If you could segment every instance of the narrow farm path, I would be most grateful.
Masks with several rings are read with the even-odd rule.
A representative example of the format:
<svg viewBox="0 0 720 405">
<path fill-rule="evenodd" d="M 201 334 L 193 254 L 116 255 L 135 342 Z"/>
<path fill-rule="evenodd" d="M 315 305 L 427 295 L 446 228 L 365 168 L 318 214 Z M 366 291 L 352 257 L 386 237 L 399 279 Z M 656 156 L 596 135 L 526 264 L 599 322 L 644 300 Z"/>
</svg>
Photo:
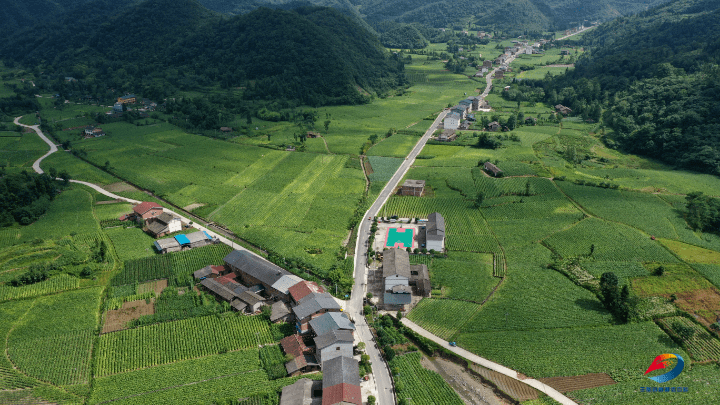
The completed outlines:
<svg viewBox="0 0 720 405">
<path fill-rule="evenodd" d="M 324 136 L 320 136 L 320 137 L 323 141 L 325 146 L 325 148 L 328 154 L 333 154 L 330 150 L 328 146 L 327 142 Z"/>
<path fill-rule="evenodd" d="M 404 318 L 400 321 L 406 326 L 422 336 L 427 338 L 439 344 L 444 348 L 474 363 L 494 371 L 498 372 L 532 387 L 546 394 L 563 405 L 578 405 L 572 400 L 553 388 L 535 379 L 527 378 L 523 379 L 518 372 L 509 368 L 481 357 L 462 348 L 449 346 L 448 342 L 434 335 L 406 318 Z"/>
</svg>

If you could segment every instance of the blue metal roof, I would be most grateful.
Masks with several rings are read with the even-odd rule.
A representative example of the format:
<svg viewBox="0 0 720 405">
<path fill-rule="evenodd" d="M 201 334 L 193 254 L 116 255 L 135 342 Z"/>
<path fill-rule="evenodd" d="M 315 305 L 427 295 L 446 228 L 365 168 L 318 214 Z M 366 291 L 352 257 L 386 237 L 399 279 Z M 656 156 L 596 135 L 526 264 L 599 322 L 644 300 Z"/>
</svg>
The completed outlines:
<svg viewBox="0 0 720 405">
<path fill-rule="evenodd" d="M 208 239 L 212 239 L 212 238 L 207 232 L 203 231 L 203 232 L 207 237 Z"/>
<path fill-rule="evenodd" d="M 182 245 L 190 244 L 190 241 L 186 235 L 182 234 L 180 235 L 175 236 L 176 241 Z"/>
</svg>

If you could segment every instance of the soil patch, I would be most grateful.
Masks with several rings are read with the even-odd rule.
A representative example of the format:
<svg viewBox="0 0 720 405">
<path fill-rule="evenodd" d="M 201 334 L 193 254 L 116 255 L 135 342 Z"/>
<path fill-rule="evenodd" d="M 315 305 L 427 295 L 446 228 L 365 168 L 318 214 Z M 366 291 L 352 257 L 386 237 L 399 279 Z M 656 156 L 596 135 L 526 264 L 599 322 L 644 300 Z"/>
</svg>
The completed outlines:
<svg viewBox="0 0 720 405">
<path fill-rule="evenodd" d="M 539 392 L 533 388 L 519 381 L 500 373 L 483 367 L 476 364 L 471 365 L 472 370 L 476 372 L 484 378 L 492 382 L 502 391 L 516 400 L 521 402 L 540 398 L 539 397 Z"/>
<path fill-rule="evenodd" d="M 191 204 L 183 208 L 185 210 L 189 212 L 190 212 L 195 209 L 205 206 L 205 204 L 197 203 L 193 203 L 195 204 Z"/>
<path fill-rule="evenodd" d="M 112 192 L 120 192 L 133 191 L 137 191 L 137 189 L 131 185 L 127 183 L 123 182 L 116 182 L 118 183 L 113 183 L 108 185 L 103 188 L 106 190 Z"/>
<path fill-rule="evenodd" d="M 592 373 L 586 375 L 566 377 L 559 377 L 545 378 L 537 379 L 540 381 L 563 393 L 584 389 L 596 388 L 617 383 L 607 374 L 603 373 Z"/>
<path fill-rule="evenodd" d="M 694 315 L 696 319 L 706 327 L 715 322 L 720 316 L 720 294 L 716 288 L 708 288 L 680 293 L 677 294 L 678 298 L 675 303 L 678 307 Z"/>
<path fill-rule="evenodd" d="M 439 357 L 430 359 L 423 356 L 420 364 L 427 369 L 438 373 L 453 389 L 461 398 L 466 405 L 509 405 L 509 402 L 495 394 L 492 387 L 483 383 L 481 379 L 476 376 L 471 375 L 464 367 L 455 363 Z"/>
<path fill-rule="evenodd" d="M 152 302 L 148 304 L 145 300 L 139 300 L 137 301 L 125 302 L 120 310 L 109 310 L 105 315 L 105 322 L 101 333 L 107 333 L 126 329 L 126 324 L 130 321 L 136 319 L 144 315 L 151 315 L 155 313 L 154 306 Z"/>
<path fill-rule="evenodd" d="M 168 279 L 161 279 L 163 280 L 158 280 L 145 283 L 138 285 L 138 294 L 141 294 L 149 292 L 154 292 L 156 296 L 159 296 L 164 289 L 168 286 Z"/>
</svg>

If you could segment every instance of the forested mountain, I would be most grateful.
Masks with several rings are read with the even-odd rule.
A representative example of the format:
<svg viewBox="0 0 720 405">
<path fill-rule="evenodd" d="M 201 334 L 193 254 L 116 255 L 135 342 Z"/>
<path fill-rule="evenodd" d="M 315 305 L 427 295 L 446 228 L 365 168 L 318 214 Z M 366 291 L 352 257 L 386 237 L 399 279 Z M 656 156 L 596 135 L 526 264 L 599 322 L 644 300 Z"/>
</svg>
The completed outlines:
<svg viewBox="0 0 720 405">
<path fill-rule="evenodd" d="M 720 60 L 720 0 L 679 0 L 632 17 L 622 18 L 602 26 L 586 35 L 585 40 L 592 48 L 588 56 L 578 61 L 575 70 L 546 84 L 549 101 L 570 105 L 574 111 L 585 115 L 591 106 L 600 104 L 604 106 L 603 122 L 614 131 L 606 140 L 610 146 L 616 145 L 630 152 L 656 157 L 678 166 L 720 175 L 720 69 L 717 64 Z"/>
<path fill-rule="evenodd" d="M 354 14 L 362 15 L 371 24 L 380 21 L 393 21 L 405 23 L 421 23 L 431 27 L 447 27 L 472 21 L 484 27 L 519 31 L 547 29 L 551 27 L 564 28 L 570 24 L 580 24 L 584 21 L 606 20 L 620 16 L 644 10 L 648 7 L 663 3 L 667 0 L 628 1 L 624 0 L 597 0 L 589 2 L 582 0 L 508 0 L 500 2 L 489 0 L 305 0 L 317 5 L 333 7 Z M 209 9 L 224 13 L 245 13 L 263 5 L 278 5 L 290 3 L 298 0 L 201 0 Z"/>
<path fill-rule="evenodd" d="M 8 33 L 39 22 L 45 22 L 61 14 L 90 2 L 92 0 L 26 0 L 22 1 L 10 0 L 0 0 L 0 33 Z M 124 2 L 124 5 L 129 2 Z"/>
<path fill-rule="evenodd" d="M 342 13 L 331 8 L 303 7 L 289 11 L 261 8 L 245 15 L 228 18 L 209 11 L 194 0 L 149 0 L 118 13 L 70 13 L 54 24 L 43 24 L 16 34 L 0 45 L 0 57 L 30 67 L 39 66 L 46 73 L 59 77 L 72 76 L 88 84 L 90 88 L 146 89 L 156 97 L 171 88 L 192 89 L 218 84 L 225 88 L 244 86 L 246 99 L 294 100 L 311 105 L 365 102 L 368 94 L 383 92 L 405 83 L 403 65 L 382 48 L 376 36 Z M 109 4 L 107 0 L 91 4 L 100 7 Z"/>
</svg>

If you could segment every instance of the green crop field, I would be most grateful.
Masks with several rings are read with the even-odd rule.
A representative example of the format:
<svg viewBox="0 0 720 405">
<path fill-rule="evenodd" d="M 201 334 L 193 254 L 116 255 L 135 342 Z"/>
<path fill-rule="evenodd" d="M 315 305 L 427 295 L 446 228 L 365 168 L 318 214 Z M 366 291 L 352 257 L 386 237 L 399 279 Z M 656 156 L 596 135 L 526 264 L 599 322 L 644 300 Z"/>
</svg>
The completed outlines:
<svg viewBox="0 0 720 405">
<path fill-rule="evenodd" d="M 632 280 L 632 284 L 633 290 L 642 296 L 669 296 L 672 294 L 678 294 L 695 290 L 706 289 L 712 287 L 711 283 L 688 265 L 684 263 L 677 263 L 675 264 L 662 264 L 665 271 L 661 277 L 655 276 L 641 277 Z M 657 264 L 647 265 L 649 271 L 652 272 L 659 266 Z"/>
<path fill-rule="evenodd" d="M 587 218 L 568 230 L 557 233 L 543 241 L 552 250 L 564 257 L 584 255 L 590 255 L 591 244 L 595 246 L 593 257 L 599 260 L 608 261 L 653 261 L 670 263 L 677 262 L 676 258 L 661 246 L 658 242 L 630 227 L 607 222 L 596 218 Z"/>
<path fill-rule="evenodd" d="M 393 376 L 395 381 L 397 392 L 397 397 L 401 400 L 411 398 L 412 404 L 425 405 L 443 404 L 446 405 L 461 405 L 464 403 L 457 394 L 443 379 L 440 375 L 423 367 L 420 362 L 422 356 L 418 351 L 395 357 L 390 363 L 390 368 L 397 371 Z"/>
<path fill-rule="evenodd" d="M 123 270 L 111 280 L 111 284 L 117 286 L 151 280 L 175 277 L 184 277 L 208 265 L 223 265 L 223 259 L 232 249 L 224 244 L 217 244 L 179 252 L 174 252 L 162 255 L 158 254 L 148 257 L 134 259 L 126 261 Z"/>
<path fill-rule="evenodd" d="M 666 317 L 657 322 L 666 328 L 675 339 L 684 342 L 685 347 L 692 357 L 694 361 L 700 362 L 720 360 L 720 342 L 717 337 L 708 333 L 706 329 L 684 317 Z"/>
<path fill-rule="evenodd" d="M 373 172 L 368 177 L 371 182 L 388 182 L 392 177 L 403 162 L 403 160 L 398 158 L 374 156 L 370 156 L 368 159 Z"/>
<path fill-rule="evenodd" d="M 520 330 L 503 332 L 467 333 L 459 333 L 456 337 L 458 344 L 474 352 L 482 353 L 484 357 L 521 372 L 534 378 L 579 375 L 590 373 L 629 370 L 636 376 L 640 376 L 656 356 L 663 353 L 676 353 L 686 356 L 685 352 L 651 321 L 635 324 L 581 328 L 557 329 Z"/>
<path fill-rule="evenodd" d="M 478 304 L 462 301 L 447 299 L 440 299 L 424 298 L 410 313 L 407 317 L 411 320 L 432 333 L 444 339 L 449 339 L 477 312 L 480 307 Z"/>
<path fill-rule="evenodd" d="M 430 273 L 433 289 L 443 288 L 443 296 L 449 298 L 480 302 L 486 299 L 500 280 L 493 276 L 493 255 L 461 252 L 452 252 L 447 259 L 435 259 L 430 267 Z"/>
<path fill-rule="evenodd" d="M 146 233 L 141 229 L 136 227 L 128 228 L 121 227 L 106 229 L 105 231 L 114 246 L 119 258 L 124 261 L 154 256 L 156 252 L 154 248 L 154 238 Z"/>
<path fill-rule="evenodd" d="M 94 387 L 89 403 L 95 404 L 131 396 L 145 394 L 171 387 L 179 386 L 223 376 L 237 375 L 261 369 L 257 348 L 220 354 L 194 359 L 103 377 L 95 378 Z"/>
<path fill-rule="evenodd" d="M 661 385 L 653 382 L 641 376 L 621 381 L 617 384 L 597 388 L 575 391 L 568 395 L 581 403 L 589 405 L 602 405 L 610 403 L 640 405 L 658 405 L 659 397 L 663 397 L 663 403 L 679 405 L 689 405 L 714 403 L 717 399 L 717 388 L 720 383 L 720 366 L 715 364 L 695 365 L 690 369 L 686 368 L 677 378 L 666 384 Z M 666 393 L 652 392 L 643 392 L 639 388 L 667 388 L 687 387 L 689 391 L 680 393 L 670 392 Z M 647 362 L 652 361 L 652 356 L 648 356 Z M 648 367 L 642 365 L 643 369 Z"/>
<path fill-rule="evenodd" d="M 90 359 L 95 332 L 98 322 L 101 288 L 91 288 L 42 298 L 34 302 L 32 306 L 15 325 L 7 340 L 7 354 L 14 364 L 24 373 L 37 379 L 59 385 L 87 384 L 90 380 Z"/>
<path fill-rule="evenodd" d="M 258 317 L 251 317 L 229 313 L 224 317 L 210 316 L 163 323 L 105 334 L 100 337 L 96 355 L 95 375 L 100 377 L 195 358 L 202 357 L 227 351 L 245 349 L 261 344 L 274 342 L 267 323 Z"/>
<path fill-rule="evenodd" d="M 370 156 L 383 156 L 405 158 L 421 138 L 417 136 L 397 134 L 382 140 L 371 148 L 366 155 Z"/>
</svg>

